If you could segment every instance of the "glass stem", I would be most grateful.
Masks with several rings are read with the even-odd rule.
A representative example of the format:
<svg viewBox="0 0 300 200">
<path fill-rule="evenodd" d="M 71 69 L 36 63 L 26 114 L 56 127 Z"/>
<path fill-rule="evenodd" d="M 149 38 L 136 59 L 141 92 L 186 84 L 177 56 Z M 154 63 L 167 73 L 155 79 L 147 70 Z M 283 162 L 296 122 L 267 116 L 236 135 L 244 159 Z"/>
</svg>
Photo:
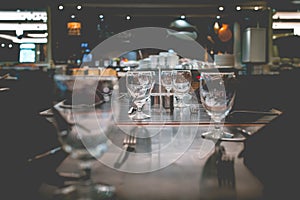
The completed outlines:
<svg viewBox="0 0 300 200">
<path fill-rule="evenodd" d="M 214 127 L 215 131 L 214 132 L 215 136 L 213 137 L 217 138 L 222 137 L 222 125 L 221 121 L 215 121 Z"/>
<path fill-rule="evenodd" d="M 91 168 L 87 167 L 83 169 L 85 174 L 82 178 L 82 181 L 86 181 L 90 180 L 91 174 Z"/>
<path fill-rule="evenodd" d="M 142 112 L 142 106 L 138 105 L 137 108 L 137 112 L 140 112 L 138 113 Z"/>
<path fill-rule="evenodd" d="M 80 166 L 81 171 L 82 169 L 83 174 L 80 178 L 80 181 L 85 182 L 90 180 L 91 176 L 91 162 L 89 161 L 85 161 L 87 162 L 81 162 L 79 168 Z"/>
<path fill-rule="evenodd" d="M 220 129 L 221 131 L 221 121 L 215 121 L 215 124 L 214 125 L 215 129 L 219 131 Z"/>
<path fill-rule="evenodd" d="M 183 97 L 180 95 L 178 95 L 178 104 L 180 108 L 183 104 Z"/>
<path fill-rule="evenodd" d="M 168 98 L 170 95 L 170 90 L 168 88 L 167 93 Z"/>
</svg>

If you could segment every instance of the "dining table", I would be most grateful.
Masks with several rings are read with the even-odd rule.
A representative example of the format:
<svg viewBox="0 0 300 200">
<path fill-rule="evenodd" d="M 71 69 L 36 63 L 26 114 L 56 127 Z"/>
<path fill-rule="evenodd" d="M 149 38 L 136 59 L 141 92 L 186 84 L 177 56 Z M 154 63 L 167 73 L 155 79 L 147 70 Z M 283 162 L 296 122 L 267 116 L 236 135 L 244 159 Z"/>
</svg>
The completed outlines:
<svg viewBox="0 0 300 200">
<path fill-rule="evenodd" d="M 249 137 L 256 134 L 259 130 L 270 123 L 282 113 L 275 109 L 265 111 L 249 110 L 231 110 L 222 123 L 223 130 L 233 134 L 232 138 L 211 139 L 202 137 L 202 134 L 213 127 L 214 123 L 199 102 L 195 106 L 195 102 L 190 102 L 194 93 L 185 98 L 187 106 L 183 108 L 165 109 L 159 104 L 152 105 L 150 99 L 144 106 L 142 110 L 152 116 L 148 119 L 138 121 L 132 120 L 129 110 L 133 106 L 127 93 L 118 93 L 115 98 L 117 102 L 113 108 L 112 100 L 90 108 L 84 107 L 66 106 L 64 101 L 57 102 L 54 107 L 65 120 L 83 131 L 89 131 L 89 129 L 100 129 L 101 121 L 104 116 L 113 122 L 114 126 L 104 133 L 107 137 L 107 148 L 101 157 L 96 159 L 92 166 L 91 177 L 93 181 L 113 185 L 116 190 L 113 199 L 128 200 L 140 199 L 149 200 L 167 199 L 180 200 L 185 199 L 189 200 L 198 199 L 262 199 L 264 186 L 260 180 L 248 169 L 240 155 L 244 148 L 244 142 Z M 69 155 L 57 168 L 57 172 L 62 176 L 71 176 L 79 172 L 78 161 Z M 40 187 L 41 193 L 46 199 L 55 199 L 55 191 L 60 187 L 46 184 Z M 134 136 L 134 143 L 129 147 L 124 142 L 128 135 Z M 55 117 L 48 116 L 51 121 L 55 124 Z"/>
</svg>

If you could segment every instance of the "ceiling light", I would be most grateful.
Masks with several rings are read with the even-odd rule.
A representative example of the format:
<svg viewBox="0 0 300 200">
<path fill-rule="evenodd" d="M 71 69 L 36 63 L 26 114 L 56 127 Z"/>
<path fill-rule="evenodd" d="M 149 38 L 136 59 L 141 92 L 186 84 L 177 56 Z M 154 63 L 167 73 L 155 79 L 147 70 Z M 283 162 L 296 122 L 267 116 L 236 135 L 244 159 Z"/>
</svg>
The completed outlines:
<svg viewBox="0 0 300 200">
<path fill-rule="evenodd" d="M 272 24 L 272 28 L 275 29 L 293 29 L 293 33 L 297 35 L 299 35 L 300 33 L 300 23 L 298 22 L 273 22 Z"/>
<path fill-rule="evenodd" d="M 256 6 L 254 8 L 255 11 L 259 10 L 260 7 Z"/>
<path fill-rule="evenodd" d="M 223 11 L 224 9 L 224 7 L 223 6 L 219 6 L 218 10 L 219 8 L 219 11 Z"/>
<path fill-rule="evenodd" d="M 241 6 L 236 6 L 236 10 L 239 11 L 241 10 Z"/>
<path fill-rule="evenodd" d="M 16 35 L 18 36 L 22 36 L 24 32 L 23 29 L 19 28 L 16 28 Z"/>
<path fill-rule="evenodd" d="M 100 19 L 103 19 L 104 17 L 103 13 L 102 15 L 101 13 L 99 16 Z"/>
<path fill-rule="evenodd" d="M 180 18 L 181 19 L 185 19 L 187 17 L 185 15 L 181 15 Z"/>
<path fill-rule="evenodd" d="M 220 28 L 219 23 L 217 22 L 215 22 L 213 28 L 214 28 L 214 32 L 217 34 Z"/>
<path fill-rule="evenodd" d="M 81 4 L 80 6 L 79 4 L 77 7 L 77 10 L 81 10 L 82 8 Z"/>
<path fill-rule="evenodd" d="M 275 19 L 300 19 L 300 12 L 276 12 L 273 16 L 272 18 Z"/>
<path fill-rule="evenodd" d="M 128 14 L 126 17 L 126 20 L 130 20 L 131 18 L 130 14 L 129 16 Z"/>
<path fill-rule="evenodd" d="M 12 42 L 21 44 L 24 43 L 48 43 L 47 38 L 23 38 L 25 37 L 19 38 L 15 36 L 3 34 L 0 34 L 0 38 L 7 39 L 7 40 L 11 40 Z M 5 47 L 5 44 L 1 45 L 1 47 Z"/>
<path fill-rule="evenodd" d="M 29 37 L 40 38 L 44 38 L 48 36 L 48 33 L 28 33 L 27 36 Z"/>
<path fill-rule="evenodd" d="M 63 10 L 64 8 L 64 6 L 63 5 L 59 5 L 58 8 L 59 10 Z"/>
</svg>

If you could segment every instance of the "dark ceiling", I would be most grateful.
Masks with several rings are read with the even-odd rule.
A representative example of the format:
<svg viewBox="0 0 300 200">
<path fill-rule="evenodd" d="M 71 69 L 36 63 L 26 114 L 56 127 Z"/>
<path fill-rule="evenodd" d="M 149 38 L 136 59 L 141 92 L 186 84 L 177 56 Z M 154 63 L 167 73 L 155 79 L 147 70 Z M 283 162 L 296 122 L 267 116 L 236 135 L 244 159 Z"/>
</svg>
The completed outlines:
<svg viewBox="0 0 300 200">
<path fill-rule="evenodd" d="M 202 11 L 211 12 L 216 12 L 216 7 L 220 5 L 227 6 L 233 6 L 238 4 L 249 5 L 261 4 L 265 4 L 270 7 L 279 11 L 295 11 L 300 9 L 300 4 L 291 3 L 295 0 L 25 0 L 10 0 L 0 4 L 0 9 L 34 9 L 43 8 L 49 5 L 52 6 L 56 6 L 60 4 L 60 3 L 64 4 L 71 5 L 83 4 L 96 7 L 106 7 L 139 8 L 155 8 L 159 7 L 170 8 L 179 8 L 183 9 L 198 8 Z"/>
<path fill-rule="evenodd" d="M 72 59 L 79 59 L 82 53 L 81 43 L 88 43 L 90 48 L 102 41 L 111 35 L 133 28 L 145 26 L 164 27 L 168 27 L 173 20 L 183 14 L 186 15 L 188 21 L 198 28 L 199 32 L 197 40 L 200 44 L 216 52 L 232 52 L 232 39 L 228 42 L 220 42 L 213 29 L 213 25 L 216 20 L 216 16 L 220 15 L 221 23 L 241 22 L 241 28 L 257 26 L 259 20 L 259 26 L 264 27 L 268 25 L 269 13 L 267 9 L 270 8 L 280 11 L 295 11 L 300 10 L 300 4 L 292 4 L 290 0 L 9 0 L 0 4 L 0 10 L 38 10 L 51 8 L 51 12 L 53 28 L 52 42 L 53 48 L 53 57 L 57 62 L 64 61 L 71 56 Z M 68 37 L 66 25 L 72 15 L 75 15 L 78 21 L 83 21 L 81 33 L 81 37 Z M 239 4 L 247 9 L 237 12 L 235 8 Z M 262 12 L 257 12 L 253 10 L 254 6 L 259 6 L 263 8 Z M 132 20 L 126 21 L 124 17 L 129 14 L 132 15 Z M 66 7 L 62 11 L 58 10 L 60 3 Z M 80 4 L 83 6 L 81 11 L 76 10 L 76 6 Z M 106 16 L 104 21 L 99 20 L 99 14 Z M 209 34 L 214 41 L 214 44 L 206 38 Z M 218 11 L 218 6 L 224 6 L 224 11 Z"/>
</svg>

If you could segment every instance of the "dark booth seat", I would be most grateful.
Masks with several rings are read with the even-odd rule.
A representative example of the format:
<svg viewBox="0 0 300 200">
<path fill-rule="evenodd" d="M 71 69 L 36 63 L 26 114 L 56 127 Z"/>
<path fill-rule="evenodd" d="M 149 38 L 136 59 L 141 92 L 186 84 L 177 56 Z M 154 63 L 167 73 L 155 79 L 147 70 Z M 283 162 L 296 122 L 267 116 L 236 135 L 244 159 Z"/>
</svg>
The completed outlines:
<svg viewBox="0 0 300 200">
<path fill-rule="evenodd" d="M 56 135 L 56 129 L 47 119 L 39 115 L 40 110 L 52 107 L 53 95 L 53 83 L 46 72 L 38 70 L 25 70 L 17 72 L 18 80 L 12 82 L 4 81 L 0 82 L 1 86 L 9 86 L 10 90 L 0 93 L 0 112 L 1 134 L 1 157 L 2 161 L 1 170 L 4 174 L 1 178 L 5 185 L 4 192 L 6 197 L 10 199 L 38 199 L 38 190 L 43 181 L 55 181 L 56 174 L 55 170 L 60 162 L 65 158 L 65 154 L 61 152 L 30 163 L 28 160 L 38 154 L 43 153 L 59 145 Z"/>
<path fill-rule="evenodd" d="M 244 160 L 245 165 L 249 168 L 252 173 L 260 179 L 264 186 L 264 199 L 272 200 L 275 199 L 294 199 L 297 195 L 297 178 L 299 173 L 296 165 L 299 155 L 298 145 L 300 131 L 299 130 L 300 121 L 298 116 L 300 111 L 299 104 L 300 100 L 299 96 L 300 76 L 299 70 L 296 69 L 292 71 L 287 71 L 277 76 L 254 76 L 244 77 L 243 82 L 239 86 L 242 91 L 239 91 L 238 98 L 241 101 L 236 104 L 237 108 L 270 109 L 275 107 L 283 111 L 283 114 L 264 127 L 255 134 L 248 138 L 244 143 L 244 148 L 240 155 Z M 241 103 L 242 99 L 244 104 Z"/>
</svg>

